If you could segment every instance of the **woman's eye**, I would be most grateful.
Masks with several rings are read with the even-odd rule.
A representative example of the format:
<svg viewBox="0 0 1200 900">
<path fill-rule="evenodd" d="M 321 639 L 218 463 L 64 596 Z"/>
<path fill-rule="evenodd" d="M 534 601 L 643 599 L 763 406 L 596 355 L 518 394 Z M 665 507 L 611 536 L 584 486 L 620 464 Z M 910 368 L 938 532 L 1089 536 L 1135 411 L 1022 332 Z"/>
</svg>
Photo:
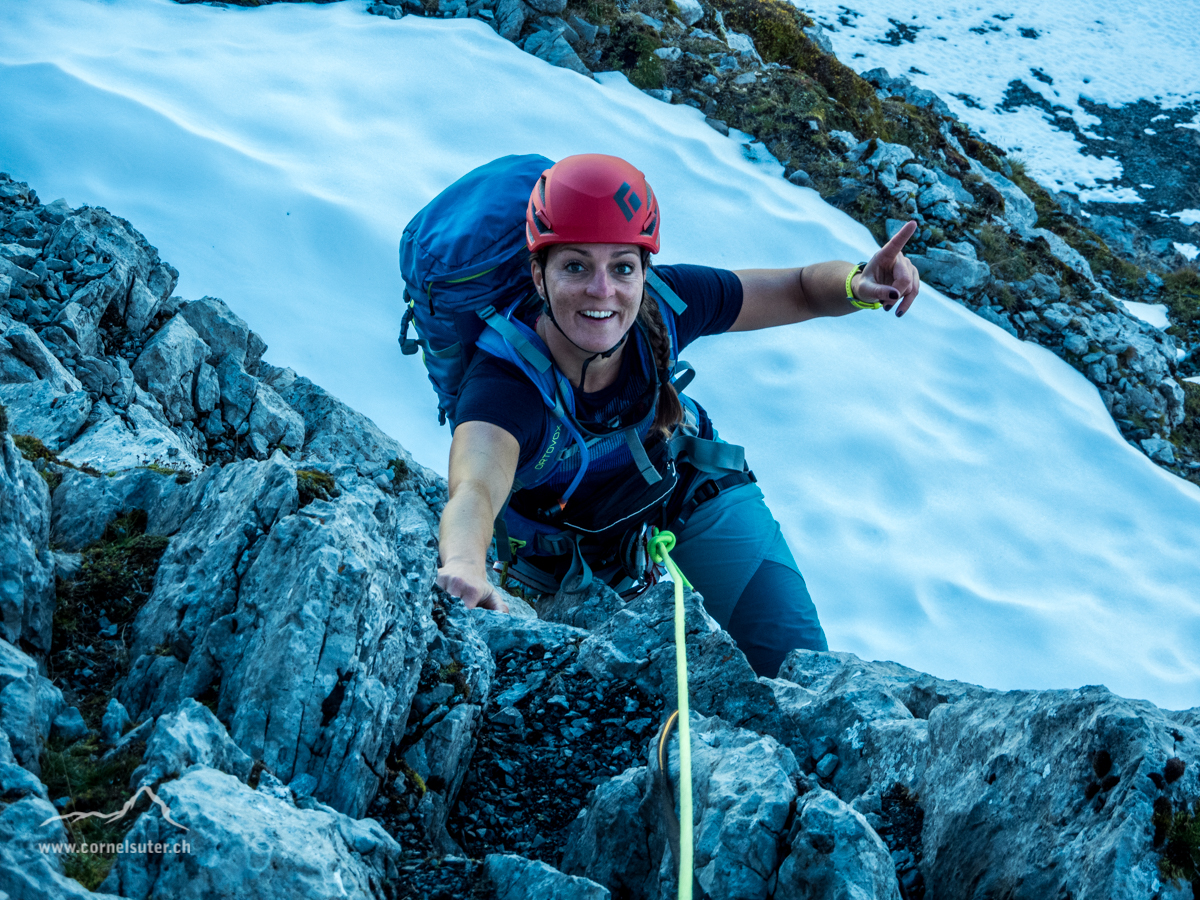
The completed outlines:
<svg viewBox="0 0 1200 900">
<path fill-rule="evenodd" d="M 627 276 L 633 274 L 633 265 L 626 263 L 622 263 L 617 265 L 616 269 L 617 273 L 623 276 Z"/>
<path fill-rule="evenodd" d="M 578 262 L 570 262 L 565 266 L 565 270 L 570 273 L 575 274 L 583 271 L 584 269 L 583 265 Z"/>
</svg>

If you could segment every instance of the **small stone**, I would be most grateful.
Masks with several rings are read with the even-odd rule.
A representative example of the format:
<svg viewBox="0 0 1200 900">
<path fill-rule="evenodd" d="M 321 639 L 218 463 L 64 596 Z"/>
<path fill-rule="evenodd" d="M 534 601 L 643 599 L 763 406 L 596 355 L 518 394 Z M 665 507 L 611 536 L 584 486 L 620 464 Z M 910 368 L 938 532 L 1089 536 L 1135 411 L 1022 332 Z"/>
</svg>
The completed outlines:
<svg viewBox="0 0 1200 900">
<path fill-rule="evenodd" d="M 1170 465 L 1175 464 L 1174 449 L 1171 443 L 1161 438 L 1152 437 L 1139 441 L 1140 445 L 1145 453 L 1154 461 Z M 1181 760 L 1175 760 L 1182 763 Z"/>
<path fill-rule="evenodd" d="M 830 778 L 839 766 L 840 762 L 839 758 L 833 753 L 826 753 L 816 765 L 816 771 L 819 777 L 826 779 Z"/>
<path fill-rule="evenodd" d="M 53 732 L 64 739 L 70 741 L 76 741 L 88 735 L 88 729 L 77 707 L 70 707 L 55 718 L 53 722 Z M 88 678 L 90 670 L 85 670 L 84 675 Z"/>
<path fill-rule="evenodd" d="M 706 117 L 705 123 L 725 136 L 729 136 L 729 128 L 726 122 L 722 120 L 715 119 L 711 117 Z"/>
</svg>

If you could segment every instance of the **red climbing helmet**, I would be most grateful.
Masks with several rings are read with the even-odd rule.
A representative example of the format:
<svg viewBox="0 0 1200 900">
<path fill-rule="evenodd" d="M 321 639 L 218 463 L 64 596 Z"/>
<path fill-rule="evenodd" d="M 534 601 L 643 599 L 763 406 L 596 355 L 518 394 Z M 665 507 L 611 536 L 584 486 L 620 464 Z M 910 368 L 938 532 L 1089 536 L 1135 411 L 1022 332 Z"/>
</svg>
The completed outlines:
<svg viewBox="0 0 1200 900">
<path fill-rule="evenodd" d="M 607 243 L 634 244 L 657 254 L 659 248 L 659 206 L 642 172 L 623 159 L 603 154 L 582 154 L 565 158 L 543 172 L 531 194 L 526 213 L 527 246 L 531 252 L 553 244 L 572 243 Z"/>
</svg>

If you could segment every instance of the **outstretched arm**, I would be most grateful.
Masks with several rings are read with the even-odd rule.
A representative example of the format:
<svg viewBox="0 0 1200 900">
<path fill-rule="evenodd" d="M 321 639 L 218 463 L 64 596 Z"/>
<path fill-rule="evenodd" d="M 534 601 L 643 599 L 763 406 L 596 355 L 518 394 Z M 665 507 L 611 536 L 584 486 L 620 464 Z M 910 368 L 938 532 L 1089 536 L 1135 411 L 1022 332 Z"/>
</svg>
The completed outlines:
<svg viewBox="0 0 1200 900">
<path fill-rule="evenodd" d="M 854 266 L 849 262 L 831 261 L 793 269 L 771 269 L 743 270 L 736 272 L 743 286 L 742 310 L 730 331 L 745 331 L 804 321 L 812 318 L 843 315 L 857 311 L 846 297 L 845 279 Z M 902 254 L 902 249 L 917 229 L 916 222 L 909 222 L 873 256 L 864 270 L 852 278 L 851 289 L 857 300 L 881 302 L 887 311 L 895 308 L 897 317 L 903 315 L 911 306 L 919 291 L 920 281 L 915 266 Z"/>
<path fill-rule="evenodd" d="M 498 426 L 480 421 L 460 423 L 455 429 L 449 460 L 449 499 L 443 512 L 440 527 L 440 554 L 442 564 L 438 571 L 437 584 L 454 597 L 460 597 L 468 608 L 479 606 L 508 613 L 508 607 L 497 595 L 487 577 L 486 558 L 496 516 L 504 503 L 512 486 L 519 457 L 519 443 L 513 435 Z"/>
</svg>

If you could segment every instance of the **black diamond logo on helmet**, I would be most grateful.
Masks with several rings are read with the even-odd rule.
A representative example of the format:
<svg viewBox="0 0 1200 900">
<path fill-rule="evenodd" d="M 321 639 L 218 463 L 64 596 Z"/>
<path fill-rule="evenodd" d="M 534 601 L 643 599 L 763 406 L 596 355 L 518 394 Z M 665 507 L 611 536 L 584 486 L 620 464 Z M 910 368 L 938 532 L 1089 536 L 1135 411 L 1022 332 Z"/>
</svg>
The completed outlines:
<svg viewBox="0 0 1200 900">
<path fill-rule="evenodd" d="M 639 209 L 642 204 L 640 199 L 627 182 L 623 183 L 614 196 L 614 199 L 627 221 L 631 221 L 635 212 Z"/>
</svg>

